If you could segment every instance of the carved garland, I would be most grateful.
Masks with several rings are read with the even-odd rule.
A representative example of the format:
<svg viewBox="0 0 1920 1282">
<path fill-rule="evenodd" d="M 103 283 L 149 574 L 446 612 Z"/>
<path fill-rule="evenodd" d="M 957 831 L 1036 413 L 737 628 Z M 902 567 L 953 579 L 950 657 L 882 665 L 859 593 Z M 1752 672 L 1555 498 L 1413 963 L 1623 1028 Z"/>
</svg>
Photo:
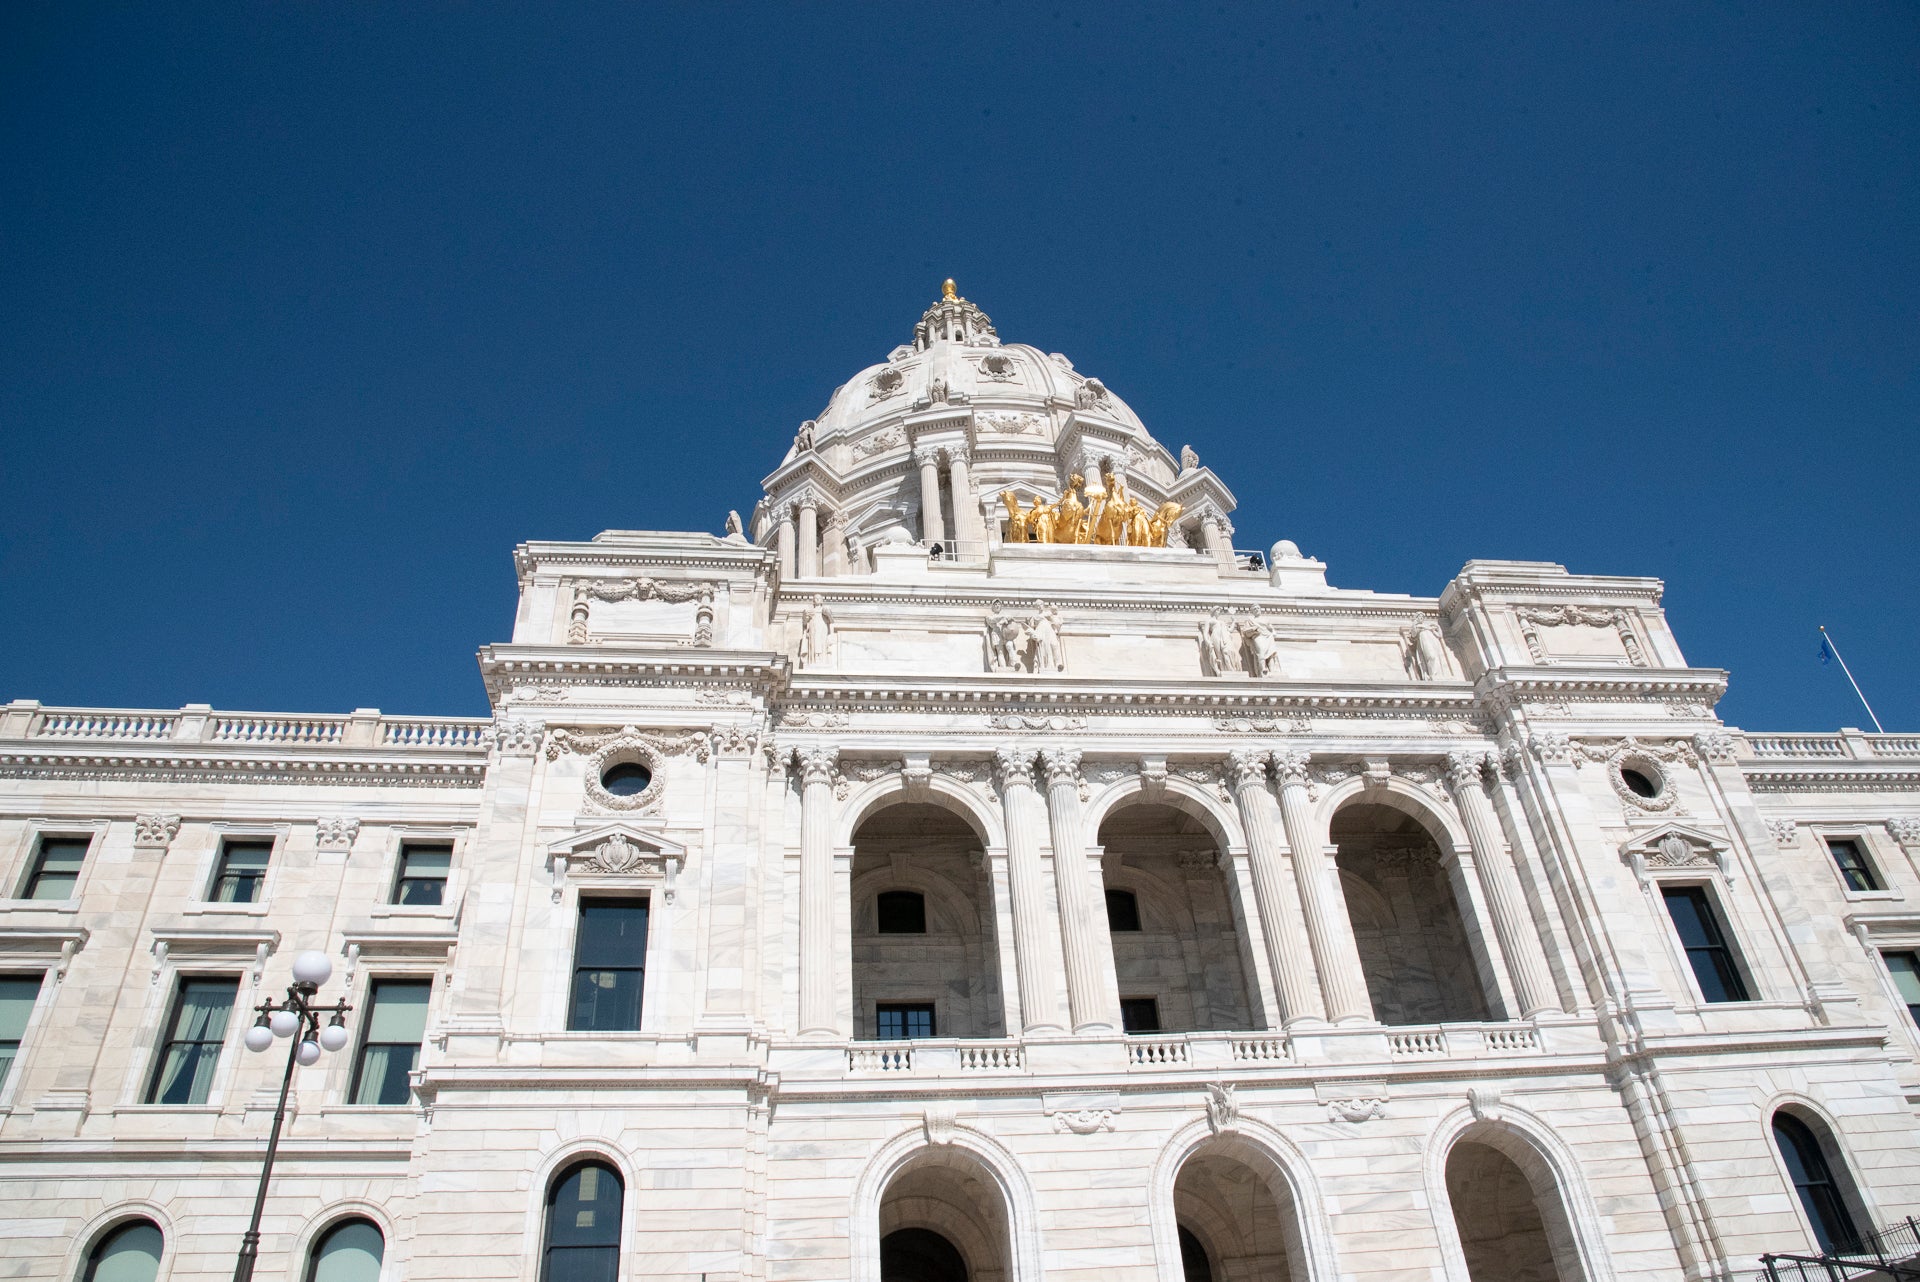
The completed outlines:
<svg viewBox="0 0 1920 1282">
<path fill-rule="evenodd" d="M 1630 665 L 1640 667 L 1648 666 L 1646 657 L 1632 626 L 1630 613 L 1623 609 L 1590 608 L 1568 605 L 1555 607 L 1518 607 L 1515 612 L 1521 624 L 1523 636 L 1533 662 L 1540 666 L 1551 666 L 1555 661 L 1546 651 L 1539 634 L 1541 627 L 1566 626 L 1613 627 L 1617 631 Z"/>
<path fill-rule="evenodd" d="M 711 647 L 715 641 L 713 629 L 715 584 L 708 582 L 685 582 L 638 578 L 634 579 L 597 579 L 573 582 L 573 595 L 567 639 L 568 645 L 585 645 L 589 638 L 589 615 L 592 601 L 658 600 L 670 604 L 698 601 L 695 629 L 690 643 L 697 647 Z"/>
</svg>

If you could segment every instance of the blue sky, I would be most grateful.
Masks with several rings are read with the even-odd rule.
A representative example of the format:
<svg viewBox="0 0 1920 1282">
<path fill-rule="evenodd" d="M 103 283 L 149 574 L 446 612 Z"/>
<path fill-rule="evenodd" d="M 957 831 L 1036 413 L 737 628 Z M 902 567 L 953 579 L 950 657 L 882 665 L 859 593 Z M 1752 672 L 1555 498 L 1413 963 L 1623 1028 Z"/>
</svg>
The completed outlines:
<svg viewBox="0 0 1920 1282">
<path fill-rule="evenodd" d="M 0 22 L 0 695 L 68 705 L 483 713 L 473 650 L 510 630 L 515 542 L 624 528 L 719 529 L 837 384 L 899 343 L 949 274 L 1009 338 L 1064 352 L 1127 398 L 1165 444 L 1191 443 L 1236 491 L 1241 546 L 1292 537 L 1342 586 L 1435 594 L 1469 557 L 1559 560 L 1577 572 L 1656 575 L 1689 660 L 1733 671 L 1723 716 L 1753 730 L 1867 724 L 1838 670 L 1818 664 L 1816 624 L 1830 626 L 1889 729 L 1920 730 L 1914 547 L 1920 338 L 1920 10 L 1905 4 L 1391 6 L 1344 2 L 1295 6 L 162 6 L 4 5 Z"/>
</svg>

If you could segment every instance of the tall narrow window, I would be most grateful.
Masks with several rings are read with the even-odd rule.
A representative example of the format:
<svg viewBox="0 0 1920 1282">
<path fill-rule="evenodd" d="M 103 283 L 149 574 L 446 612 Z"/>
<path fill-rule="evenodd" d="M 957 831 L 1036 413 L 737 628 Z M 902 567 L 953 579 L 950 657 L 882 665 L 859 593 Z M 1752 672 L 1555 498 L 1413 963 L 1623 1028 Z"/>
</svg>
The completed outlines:
<svg viewBox="0 0 1920 1282">
<path fill-rule="evenodd" d="M 66 900 L 74 897 L 81 868 L 90 843 L 86 838 L 42 837 L 39 843 L 22 897 L 33 900 Z"/>
<path fill-rule="evenodd" d="M 377 1226 L 365 1218 L 354 1218 L 338 1223 L 317 1240 L 310 1255 L 306 1282 L 378 1282 L 384 1254 L 384 1238 Z"/>
<path fill-rule="evenodd" d="M 136 1220 L 122 1225 L 103 1237 L 88 1257 L 83 1282 L 153 1282 L 157 1275 L 164 1242 L 160 1229 L 150 1221 Z"/>
<path fill-rule="evenodd" d="M 222 841 L 213 885 L 209 897 L 211 901 L 223 903 L 252 903 L 259 902 L 272 847 L 272 842 L 235 841 Z"/>
<path fill-rule="evenodd" d="M 1786 1112 L 1774 1114 L 1773 1135 L 1822 1252 L 1830 1253 L 1855 1249 L 1858 1244 L 1858 1235 L 1817 1137 L 1804 1121 Z"/>
<path fill-rule="evenodd" d="M 453 851 L 449 846 L 403 843 L 391 902 L 401 905 L 442 905 Z"/>
<path fill-rule="evenodd" d="M 640 1027 L 648 905 L 645 899 L 621 900 L 581 900 L 569 1029 L 585 1031 L 633 1031 Z"/>
<path fill-rule="evenodd" d="M 931 1003 L 878 1003 L 876 1007 L 876 1039 L 881 1040 L 894 1040 L 936 1037 L 935 1008 Z"/>
<path fill-rule="evenodd" d="M 1708 1002 L 1737 1002 L 1751 1000 L 1705 888 L 1698 886 L 1662 886 L 1662 892 L 1667 908 L 1681 939 L 1704 1000 Z"/>
<path fill-rule="evenodd" d="M 908 891 L 880 892 L 876 901 L 877 933 L 910 934 L 926 934 L 925 900 L 920 893 Z"/>
<path fill-rule="evenodd" d="M 377 980 L 371 986 L 370 1013 L 365 1020 L 365 1035 L 350 1097 L 355 1105 L 403 1105 L 409 1102 L 411 1090 L 409 1075 L 416 1066 L 424 1033 L 431 989 L 431 981 Z"/>
<path fill-rule="evenodd" d="M 0 1086 L 4 1086 L 9 1077 L 42 983 L 42 976 L 0 976 Z"/>
<path fill-rule="evenodd" d="M 1858 840 L 1850 838 L 1830 838 L 1825 841 L 1849 891 L 1879 891 L 1882 887 Z"/>
<path fill-rule="evenodd" d="M 1155 997 L 1136 997 L 1121 999 L 1123 1031 L 1127 1033 L 1152 1033 L 1162 1031 Z"/>
<path fill-rule="evenodd" d="M 616 1282 L 618 1273 L 620 1230 L 624 1186 L 617 1172 L 597 1161 L 574 1167 L 555 1182 L 549 1195 L 546 1239 L 541 1282 Z"/>
<path fill-rule="evenodd" d="M 1920 955 L 1912 951 L 1883 953 L 1883 958 L 1901 998 L 1916 1025 L 1920 1025 Z"/>
<path fill-rule="evenodd" d="M 205 1104 L 237 991 L 237 979 L 183 979 L 167 1025 L 167 1037 L 161 1049 L 147 1097 L 147 1103 L 174 1104 Z"/>
</svg>

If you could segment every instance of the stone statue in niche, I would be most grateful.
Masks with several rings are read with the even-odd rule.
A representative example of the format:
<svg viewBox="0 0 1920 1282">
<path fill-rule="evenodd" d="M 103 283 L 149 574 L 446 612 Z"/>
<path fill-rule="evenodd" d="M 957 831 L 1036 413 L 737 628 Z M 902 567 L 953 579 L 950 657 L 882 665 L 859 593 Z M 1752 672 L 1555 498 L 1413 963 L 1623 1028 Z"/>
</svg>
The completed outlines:
<svg viewBox="0 0 1920 1282">
<path fill-rule="evenodd" d="M 1451 667 L 1446 646 L 1438 625 L 1432 620 L 1423 620 L 1402 632 L 1405 665 L 1408 675 L 1415 680 L 1426 681 L 1444 680 L 1451 676 Z"/>
<path fill-rule="evenodd" d="M 1238 629 L 1242 639 L 1242 648 L 1247 660 L 1249 671 L 1254 677 L 1267 677 L 1275 674 L 1279 652 L 1279 648 L 1271 630 L 1267 625 L 1256 620 L 1245 620 L 1240 623 Z"/>
<path fill-rule="evenodd" d="M 1199 461 L 1197 453 L 1190 445 L 1183 445 L 1180 454 L 1180 469 L 1182 474 L 1195 470 L 1199 467 Z"/>
<path fill-rule="evenodd" d="M 1239 656 L 1239 644 L 1235 630 L 1224 611 L 1216 611 L 1211 617 L 1201 620 L 1198 626 L 1203 674 L 1217 677 L 1239 675 L 1245 670 Z"/>
<path fill-rule="evenodd" d="M 934 404 L 943 404 L 949 401 L 949 386 L 947 380 L 941 378 L 932 380 L 929 387 L 929 401 Z"/>
<path fill-rule="evenodd" d="M 811 451 L 815 448 L 815 440 L 816 424 L 814 420 L 806 420 L 800 425 L 795 440 L 795 453 Z"/>
<path fill-rule="evenodd" d="M 803 615 L 800 643 L 800 662 L 802 667 L 831 667 L 833 660 L 835 643 L 831 611 L 826 607 L 823 596 L 816 595 L 810 601 Z"/>
</svg>

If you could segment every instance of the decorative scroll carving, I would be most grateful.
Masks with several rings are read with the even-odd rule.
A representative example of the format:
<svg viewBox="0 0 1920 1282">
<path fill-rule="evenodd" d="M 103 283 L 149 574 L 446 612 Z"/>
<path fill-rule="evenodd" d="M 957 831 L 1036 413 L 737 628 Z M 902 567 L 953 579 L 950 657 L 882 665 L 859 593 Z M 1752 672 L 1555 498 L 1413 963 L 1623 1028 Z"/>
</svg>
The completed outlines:
<svg viewBox="0 0 1920 1282">
<path fill-rule="evenodd" d="M 1011 435 L 1044 435 L 1045 419 L 1041 414 L 1000 411 L 984 411 L 976 414 L 976 425 L 983 432 Z"/>
<path fill-rule="evenodd" d="M 1209 1128 L 1217 1135 L 1228 1133 L 1238 1129 L 1240 1114 L 1235 1085 L 1228 1083 L 1208 1083 L 1207 1088 L 1207 1107 Z"/>
<path fill-rule="evenodd" d="M 135 849 L 166 851 L 179 830 L 182 818 L 179 814 L 144 813 L 135 816 Z"/>
<path fill-rule="evenodd" d="M 1532 660 L 1536 665 L 1549 666 L 1556 661 L 1547 652 L 1539 634 L 1541 627 L 1568 626 L 1612 627 L 1616 630 L 1629 663 L 1633 666 L 1647 666 L 1646 658 L 1632 626 L 1630 613 L 1623 609 L 1591 608 L 1567 605 L 1550 607 L 1518 607 L 1515 611 Z"/>
<path fill-rule="evenodd" d="M 856 459 L 865 459 L 903 446 L 906 442 L 906 437 L 903 429 L 897 426 L 884 429 L 867 437 L 854 447 L 853 453 Z"/>
<path fill-rule="evenodd" d="M 663 902 L 674 903 L 676 879 L 686 860 L 685 848 L 636 830 L 619 826 L 604 826 L 548 847 L 551 858 L 552 898 L 558 903 L 569 876 L 619 878 L 624 884 L 635 879 L 662 882 Z"/>
<path fill-rule="evenodd" d="M 362 822 L 357 818 L 342 816 L 333 816 L 319 819 L 316 826 L 316 848 L 321 851 L 350 852 Z"/>
<path fill-rule="evenodd" d="M 1272 761 L 1276 777 L 1283 786 L 1305 786 L 1309 784 L 1308 755 L 1297 750 L 1286 750 L 1272 753 Z"/>
<path fill-rule="evenodd" d="M 1920 818 L 1908 817 L 1898 817 L 1887 819 L 1886 824 L 1890 834 L 1896 841 L 1905 846 L 1920 846 Z"/>
<path fill-rule="evenodd" d="M 1644 885 L 1653 873 L 1701 869 L 1719 872 L 1731 876 L 1730 849 L 1727 843 L 1704 831 L 1674 822 L 1668 822 L 1623 844 L 1620 849 L 1621 856 L 1633 869 Z"/>
<path fill-rule="evenodd" d="M 1330 1121 L 1347 1123 L 1356 1125 L 1384 1116 L 1386 1099 L 1379 1097 L 1356 1097 L 1347 1099 L 1335 1099 L 1325 1101 Z"/>
<path fill-rule="evenodd" d="M 1229 783 L 1236 790 L 1250 783 L 1264 786 L 1272 753 L 1263 749 L 1231 749 L 1226 760 L 1226 770 Z"/>
<path fill-rule="evenodd" d="M 513 687 L 510 696 L 512 700 L 522 703 L 554 703 L 563 702 L 569 697 L 569 687 L 562 684 L 523 684 Z"/>
<path fill-rule="evenodd" d="M 1303 734 L 1312 732 L 1313 724 L 1311 717 L 1303 715 L 1280 717 L 1249 715 L 1217 717 L 1214 722 L 1215 729 L 1236 733 L 1281 734 Z"/>
<path fill-rule="evenodd" d="M 1693 738 L 1696 750 L 1702 758 L 1710 762 L 1723 763 L 1735 761 L 1736 751 L 1735 742 L 1731 735 L 1724 732 L 1716 731 L 1698 734 Z"/>
<path fill-rule="evenodd" d="M 998 351 L 985 354 L 977 363 L 977 367 L 984 378 L 994 382 L 1012 382 L 1018 379 L 1018 364 L 1011 355 Z"/>
<path fill-rule="evenodd" d="M 1035 715 L 1016 713 L 1000 713 L 989 716 L 988 723 L 991 728 L 1005 730 L 1045 731 L 1062 732 L 1085 730 L 1087 723 L 1086 717 L 1057 714 L 1047 715 Z"/>
<path fill-rule="evenodd" d="M 1788 819 L 1774 819 L 1766 821 L 1767 831 L 1777 847 L 1785 849 L 1793 845 L 1797 841 L 1799 826 L 1796 821 Z M 1916 831 L 1916 837 L 1920 837 L 1920 831 Z"/>
<path fill-rule="evenodd" d="M 868 380 L 869 402 L 874 403 L 883 401 L 901 393 L 904 388 L 905 378 L 901 370 L 894 368 L 884 368 Z"/>
<path fill-rule="evenodd" d="M 849 723 L 849 715 L 842 711 L 794 708 L 787 708 L 781 713 L 781 724 L 788 727 L 810 729 L 830 729 L 845 728 Z"/>
<path fill-rule="evenodd" d="M 545 722 L 536 719 L 507 717 L 497 717 L 491 728 L 491 736 L 495 746 L 502 756 L 521 755 L 530 755 L 537 751 L 545 732 Z M 550 751 L 549 760 L 554 755 Z"/>
<path fill-rule="evenodd" d="M 950 1146 L 956 1138 L 957 1122 L 956 1111 L 952 1105 L 931 1105 L 923 1111 L 923 1128 L 928 1144 L 935 1146 Z"/>
<path fill-rule="evenodd" d="M 1545 732 L 1531 735 L 1528 746 L 1543 763 L 1552 764 L 1564 764 L 1570 761 L 1572 753 L 1571 741 L 1566 734 L 1557 732 Z"/>
<path fill-rule="evenodd" d="M 589 638 L 589 620 L 592 601 L 658 600 L 670 604 L 698 601 L 695 636 L 691 639 L 693 645 L 708 646 L 712 644 L 712 610 L 716 587 L 714 583 L 637 578 L 633 579 L 595 579 L 574 581 L 567 641 L 569 645 L 585 645 Z M 706 631 L 705 640 L 700 635 L 703 625 Z"/>
<path fill-rule="evenodd" d="M 1052 1116 L 1055 1131 L 1062 1133 L 1069 1132 L 1080 1135 L 1089 1135 L 1101 1130 L 1111 1131 L 1115 1129 L 1113 1121 L 1113 1109 L 1085 1109 L 1055 1111 Z"/>
<path fill-rule="evenodd" d="M 711 733 L 710 750 L 714 756 L 725 758 L 751 757 L 761 750 L 763 742 L 761 732 L 757 727 L 738 725 L 715 726 Z"/>
<path fill-rule="evenodd" d="M 1030 749 L 1014 747 L 1003 747 L 995 751 L 993 766 L 997 783 L 1003 793 L 1014 784 L 1032 785 L 1034 778 L 1034 765 L 1035 753 Z"/>
<path fill-rule="evenodd" d="M 696 731 L 673 735 L 646 733 L 629 724 L 618 730 L 590 733 L 561 728 L 553 730 L 544 754 L 548 760 L 555 760 L 564 753 L 583 754 L 597 753 L 608 747 L 628 742 L 644 746 L 664 756 L 690 754 L 703 763 L 709 759 L 708 733 Z"/>
</svg>

